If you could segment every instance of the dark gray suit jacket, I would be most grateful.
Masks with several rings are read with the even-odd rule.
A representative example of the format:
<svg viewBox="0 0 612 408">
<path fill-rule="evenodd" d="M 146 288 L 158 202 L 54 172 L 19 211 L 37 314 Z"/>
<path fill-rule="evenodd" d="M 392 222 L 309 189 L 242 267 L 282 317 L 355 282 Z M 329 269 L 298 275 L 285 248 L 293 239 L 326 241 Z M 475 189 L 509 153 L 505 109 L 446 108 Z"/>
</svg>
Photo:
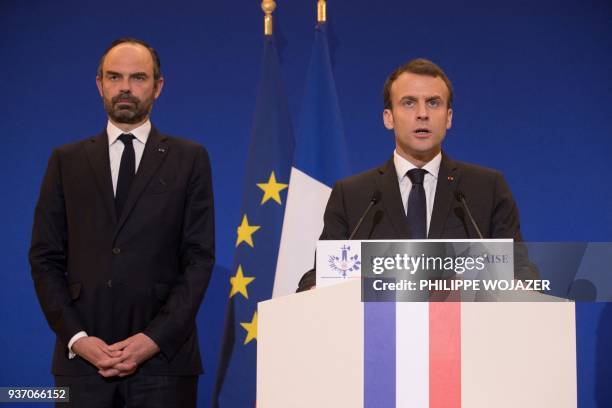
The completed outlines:
<svg viewBox="0 0 612 408">
<path fill-rule="evenodd" d="M 465 196 L 469 207 L 476 222 L 485 238 L 512 238 L 521 241 L 518 210 L 503 176 L 498 171 L 470 164 L 455 161 L 443 155 L 441 162 L 428 235 L 429 239 L 442 239 L 479 238 L 455 195 L 455 191 L 460 190 Z M 375 191 L 380 191 L 381 197 L 368 214 L 354 239 L 409 239 L 411 235 L 401 198 L 396 170 L 392 158 L 379 167 L 337 182 L 334 186 L 324 214 L 324 229 L 319 239 L 347 239 L 370 202 L 372 195 Z"/>
<path fill-rule="evenodd" d="M 106 132 L 79 142 L 60 147 L 52 153 L 42 185 L 36 209 L 29 257 L 37 295 L 47 321 L 57 337 L 52 369 L 55 375 L 74 375 L 97 374 L 96 368 L 81 358 L 67 359 L 67 344 L 72 336 L 82 330 L 111 344 L 142 331 L 156 342 L 162 351 L 143 364 L 138 370 L 149 374 L 192 375 L 202 372 L 195 319 L 209 281 L 214 262 L 214 218 L 211 172 L 207 151 L 196 143 L 164 135 L 152 128 L 145 146 L 142 158 L 121 217 L 116 217 L 110 169 L 108 140 Z"/>
<path fill-rule="evenodd" d="M 501 173 L 495 170 L 450 159 L 443 153 L 439 171 L 433 208 L 428 235 L 428 239 L 478 239 L 478 235 L 461 205 L 455 198 L 455 191 L 461 191 L 464 195 L 470 210 L 480 230 L 485 238 L 512 238 L 518 242 L 522 241 L 518 210 L 508 186 Z M 354 238 L 359 240 L 378 239 L 411 239 L 410 229 L 402 202 L 396 170 L 392 158 L 381 166 L 336 182 L 332 190 L 324 215 L 324 227 L 320 240 L 339 240 L 348 239 L 370 202 L 375 191 L 380 192 L 380 198 L 367 215 Z M 315 284 L 314 271 L 310 271 L 300 280 L 299 291 Z"/>
</svg>

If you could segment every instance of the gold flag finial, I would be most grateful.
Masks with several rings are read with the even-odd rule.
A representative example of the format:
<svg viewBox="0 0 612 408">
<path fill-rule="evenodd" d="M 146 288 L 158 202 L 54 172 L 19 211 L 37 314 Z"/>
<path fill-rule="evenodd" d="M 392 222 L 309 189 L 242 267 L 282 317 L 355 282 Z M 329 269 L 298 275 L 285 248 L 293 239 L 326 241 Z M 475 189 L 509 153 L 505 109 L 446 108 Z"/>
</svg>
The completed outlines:
<svg viewBox="0 0 612 408">
<path fill-rule="evenodd" d="M 326 21 L 326 0 L 318 0 L 317 7 L 317 22 L 320 23 L 325 23 Z"/>
<path fill-rule="evenodd" d="M 273 19 L 272 14 L 276 7 L 276 4 L 274 0 L 262 0 L 261 7 L 265 14 L 264 21 L 264 35 L 269 36 L 273 34 Z"/>
</svg>

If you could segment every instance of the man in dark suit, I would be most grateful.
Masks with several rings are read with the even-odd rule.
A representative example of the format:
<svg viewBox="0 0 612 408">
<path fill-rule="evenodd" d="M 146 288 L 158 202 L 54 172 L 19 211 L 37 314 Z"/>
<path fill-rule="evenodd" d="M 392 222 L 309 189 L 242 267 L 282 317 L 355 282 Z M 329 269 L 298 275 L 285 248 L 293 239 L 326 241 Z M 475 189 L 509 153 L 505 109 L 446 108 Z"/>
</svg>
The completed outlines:
<svg viewBox="0 0 612 408">
<path fill-rule="evenodd" d="M 55 149 L 50 159 L 35 212 L 30 258 L 36 292 L 47 321 L 57 336 L 52 367 L 57 386 L 70 386 L 71 405 L 81 407 L 169 407 L 196 406 L 197 375 L 202 372 L 195 319 L 209 281 L 214 262 L 214 222 L 211 172 L 207 151 L 196 143 L 162 134 L 149 121 L 151 109 L 163 86 L 158 54 L 141 40 L 123 38 L 112 43 L 102 57 L 96 80 L 108 117 L 107 129 L 99 135 Z"/>
<path fill-rule="evenodd" d="M 451 83 L 441 68 L 426 59 L 416 59 L 396 69 L 385 82 L 383 93 L 384 101 L 383 121 L 386 128 L 394 132 L 396 148 L 391 159 L 379 167 L 337 182 L 334 186 L 324 214 L 324 228 L 320 240 L 349 239 L 372 199 L 376 202 L 355 234 L 353 239 L 443 239 L 480 238 L 457 197 L 458 193 L 464 197 L 484 238 L 511 238 L 521 242 L 518 210 L 502 174 L 495 170 L 453 160 L 442 152 L 442 144 L 447 130 L 451 128 L 453 115 L 453 92 Z M 315 280 L 314 271 L 309 271 L 300 281 L 298 292 L 313 287 Z"/>
</svg>

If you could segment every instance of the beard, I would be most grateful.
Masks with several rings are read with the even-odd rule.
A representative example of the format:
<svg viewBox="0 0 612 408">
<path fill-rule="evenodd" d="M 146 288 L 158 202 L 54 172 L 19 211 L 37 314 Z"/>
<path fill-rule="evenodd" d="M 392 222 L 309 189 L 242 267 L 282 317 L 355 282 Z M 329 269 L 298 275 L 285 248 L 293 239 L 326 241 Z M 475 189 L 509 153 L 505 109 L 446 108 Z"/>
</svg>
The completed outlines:
<svg viewBox="0 0 612 408">
<path fill-rule="evenodd" d="M 142 100 L 128 92 L 121 93 L 111 98 L 104 96 L 104 108 L 111 120 L 117 123 L 130 124 L 136 124 L 142 122 L 150 114 L 154 100 L 153 95 Z"/>
</svg>

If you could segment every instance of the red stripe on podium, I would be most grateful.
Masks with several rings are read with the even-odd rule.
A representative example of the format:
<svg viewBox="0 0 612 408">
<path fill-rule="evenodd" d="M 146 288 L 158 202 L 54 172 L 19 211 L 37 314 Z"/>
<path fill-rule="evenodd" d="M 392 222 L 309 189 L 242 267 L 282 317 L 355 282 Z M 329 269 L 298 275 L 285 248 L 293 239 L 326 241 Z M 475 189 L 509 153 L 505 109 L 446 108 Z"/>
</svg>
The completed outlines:
<svg viewBox="0 0 612 408">
<path fill-rule="evenodd" d="M 429 302 L 429 408 L 461 408 L 461 302 Z"/>
</svg>

